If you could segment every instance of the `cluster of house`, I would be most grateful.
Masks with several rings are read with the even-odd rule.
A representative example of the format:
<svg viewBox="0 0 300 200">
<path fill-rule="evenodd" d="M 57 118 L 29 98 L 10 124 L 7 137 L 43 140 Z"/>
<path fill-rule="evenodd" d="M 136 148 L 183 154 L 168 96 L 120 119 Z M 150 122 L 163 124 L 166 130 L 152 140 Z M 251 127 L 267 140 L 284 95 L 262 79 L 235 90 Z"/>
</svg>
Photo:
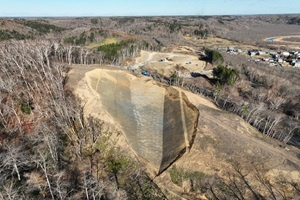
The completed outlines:
<svg viewBox="0 0 300 200">
<path fill-rule="evenodd" d="M 231 54 L 235 54 L 236 55 L 244 52 L 244 51 L 240 49 L 236 49 L 229 47 L 227 49 L 227 53 Z"/>
<path fill-rule="evenodd" d="M 272 66 L 279 66 L 288 65 L 294 67 L 300 67 L 300 52 L 296 51 L 292 51 L 290 52 L 286 51 L 278 52 L 268 52 L 260 50 L 248 50 L 244 51 L 240 49 L 227 48 L 227 53 L 234 54 L 239 54 L 244 52 L 245 53 L 254 59 L 255 62 L 264 62 L 268 63 Z"/>
</svg>

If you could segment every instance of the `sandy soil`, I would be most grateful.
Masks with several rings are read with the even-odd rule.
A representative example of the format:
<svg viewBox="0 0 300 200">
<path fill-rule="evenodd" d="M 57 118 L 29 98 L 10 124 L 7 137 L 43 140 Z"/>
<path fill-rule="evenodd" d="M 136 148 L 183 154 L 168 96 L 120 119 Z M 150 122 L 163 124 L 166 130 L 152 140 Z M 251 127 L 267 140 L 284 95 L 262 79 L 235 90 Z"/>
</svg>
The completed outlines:
<svg viewBox="0 0 300 200">
<path fill-rule="evenodd" d="M 273 39 L 274 42 L 277 43 L 275 42 L 285 43 L 299 45 L 300 43 L 300 42 L 292 41 L 288 41 L 285 39 L 292 38 L 299 38 L 300 40 L 300 35 L 293 35 L 289 36 L 280 36 L 268 38 L 265 38 L 264 41 L 266 41 L 270 39 Z"/>
<path fill-rule="evenodd" d="M 133 68 L 136 69 L 141 66 L 149 67 L 150 68 L 166 76 L 169 76 L 172 72 L 177 71 L 179 71 L 179 70 L 174 67 L 177 65 L 183 68 L 180 71 L 181 71 L 181 75 L 188 75 L 192 72 L 200 72 L 204 70 L 206 66 L 206 62 L 199 60 L 197 56 L 177 53 L 162 53 L 145 51 L 141 51 L 141 56 L 136 59 Z M 186 52 L 193 51 L 191 50 L 186 50 Z"/>
<path fill-rule="evenodd" d="M 213 102 L 206 98 L 178 88 L 175 88 L 185 93 L 191 103 L 195 105 L 200 111 L 198 130 L 192 148 L 187 152 L 178 160 L 173 164 L 182 168 L 186 171 L 199 171 L 211 176 L 216 174 L 221 177 L 225 176 L 227 171 L 230 170 L 231 161 L 238 161 L 242 166 L 249 167 L 253 161 L 262 162 L 266 165 L 267 175 L 270 181 L 274 182 L 278 177 L 283 176 L 289 180 L 300 182 L 300 159 L 296 156 L 300 154 L 300 150 L 289 146 L 282 148 L 280 143 L 264 136 L 238 116 L 234 114 L 218 109 Z M 90 114 L 105 120 L 112 126 L 116 125 L 112 119 L 99 103 L 99 95 L 91 90 L 90 78 L 99 76 L 99 73 L 103 73 L 99 69 L 121 70 L 119 69 L 102 66 L 86 66 L 74 65 L 68 76 L 69 78 L 68 87 L 74 91 L 82 100 L 85 114 Z M 170 194 L 179 194 L 189 200 L 189 194 L 184 193 L 183 189 L 175 185 L 171 182 L 168 169 L 154 180 L 160 187 L 168 190 Z M 114 137 L 118 141 L 115 143 L 125 149 L 130 149 L 125 138 L 122 134 Z M 150 60 L 160 58 L 161 55 L 149 52 L 143 52 L 142 57 L 146 59 Z M 136 77 L 124 71 L 125 74 L 132 79 L 144 79 L 147 77 Z M 135 157 L 133 151 L 128 152 L 131 156 Z M 179 60 L 183 58 L 178 56 L 175 60 Z M 142 63 L 142 58 L 138 60 Z M 251 178 L 251 174 L 248 178 Z"/>
<path fill-rule="evenodd" d="M 211 176 L 217 175 L 226 179 L 227 172 L 231 170 L 231 161 L 236 161 L 248 170 L 251 163 L 260 162 L 264 163 L 267 169 L 266 176 L 273 184 L 280 177 L 285 177 L 288 181 L 300 182 L 300 161 L 297 156 L 300 152 L 298 148 L 290 147 L 284 148 L 280 147 L 280 143 L 264 136 L 238 116 L 234 114 L 218 109 L 213 102 L 199 95 L 183 90 L 190 102 L 194 104 L 200 111 L 200 115 L 198 127 L 198 131 L 193 146 L 190 151 L 186 153 L 178 160 L 174 164 L 188 172 L 199 171 Z M 185 193 L 183 189 L 173 184 L 170 178 L 169 172 L 170 168 L 154 180 L 159 186 L 171 190 L 173 195 L 176 194 L 183 196 L 187 199 L 194 199 Z M 255 181 L 254 174 L 250 174 L 247 178 L 251 180 L 251 184 L 260 184 Z M 203 199 L 196 195 L 196 198 Z"/>
</svg>

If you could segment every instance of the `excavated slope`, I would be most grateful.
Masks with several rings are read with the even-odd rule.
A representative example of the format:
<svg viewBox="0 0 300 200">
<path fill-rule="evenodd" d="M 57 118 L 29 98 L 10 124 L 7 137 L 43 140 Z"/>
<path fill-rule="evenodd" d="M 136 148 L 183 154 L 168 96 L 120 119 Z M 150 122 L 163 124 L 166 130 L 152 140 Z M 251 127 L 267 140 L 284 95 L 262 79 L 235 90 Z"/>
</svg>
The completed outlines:
<svg viewBox="0 0 300 200">
<path fill-rule="evenodd" d="M 68 75 L 68 87 L 82 100 L 85 115 L 91 115 L 107 122 L 114 127 L 119 127 L 125 134 L 118 135 L 118 139 L 126 134 L 127 140 L 138 155 L 148 160 L 147 170 L 155 169 L 157 174 L 166 168 L 189 144 L 193 140 L 193 147 L 173 164 L 185 171 L 203 173 L 208 177 L 220 177 L 228 180 L 228 173 L 234 174 L 233 164 L 238 162 L 242 169 L 250 173 L 246 178 L 254 187 L 261 188 L 260 183 L 256 181 L 253 165 L 263 166 L 262 172 L 269 182 L 286 191 L 290 191 L 276 182 L 284 177 L 287 181 L 300 183 L 300 170 L 299 149 L 289 146 L 285 146 L 281 143 L 264 136 L 238 116 L 219 109 L 209 100 L 203 97 L 178 88 L 168 87 L 159 84 L 145 77 L 136 77 L 124 71 L 109 67 L 99 66 L 88 66 L 74 65 Z M 195 193 L 185 192 L 185 188 L 180 188 L 171 181 L 169 168 L 152 180 L 162 189 L 166 189 L 171 194 L 190 199 L 201 199 L 202 197 Z M 129 149 L 122 138 L 121 147 L 125 150 Z M 195 125 L 197 125 L 197 133 L 194 139 L 193 130 Z M 197 124 L 198 109 L 201 115 Z"/>
<path fill-rule="evenodd" d="M 136 77 L 125 71 L 106 68 L 92 70 L 85 74 L 85 80 L 92 93 L 97 94 L 98 98 L 98 103 L 101 107 L 98 112 L 106 111 L 109 116 L 121 129 L 125 134 L 128 142 L 137 155 L 150 162 L 157 174 L 168 167 L 184 150 L 190 146 L 196 129 L 199 115 L 198 109 L 191 103 L 183 92 L 171 87 L 156 83 L 148 78 L 142 77 Z"/>
</svg>

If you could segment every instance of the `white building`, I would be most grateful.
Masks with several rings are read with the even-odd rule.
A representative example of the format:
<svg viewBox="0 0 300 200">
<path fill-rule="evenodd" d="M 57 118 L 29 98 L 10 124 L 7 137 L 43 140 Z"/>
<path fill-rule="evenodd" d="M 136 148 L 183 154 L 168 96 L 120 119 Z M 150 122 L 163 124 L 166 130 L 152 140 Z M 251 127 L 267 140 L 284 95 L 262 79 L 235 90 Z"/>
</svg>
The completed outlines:
<svg viewBox="0 0 300 200">
<path fill-rule="evenodd" d="M 261 55 L 266 55 L 268 53 L 264 51 L 258 51 L 258 54 Z"/>
<path fill-rule="evenodd" d="M 282 52 L 281 55 L 285 57 L 289 57 L 290 55 L 290 53 L 288 52 Z"/>
<path fill-rule="evenodd" d="M 293 66 L 294 67 L 300 67 L 300 61 L 298 61 L 294 63 Z"/>
<path fill-rule="evenodd" d="M 279 63 L 283 63 L 283 59 L 281 58 L 279 58 L 278 61 Z"/>
</svg>

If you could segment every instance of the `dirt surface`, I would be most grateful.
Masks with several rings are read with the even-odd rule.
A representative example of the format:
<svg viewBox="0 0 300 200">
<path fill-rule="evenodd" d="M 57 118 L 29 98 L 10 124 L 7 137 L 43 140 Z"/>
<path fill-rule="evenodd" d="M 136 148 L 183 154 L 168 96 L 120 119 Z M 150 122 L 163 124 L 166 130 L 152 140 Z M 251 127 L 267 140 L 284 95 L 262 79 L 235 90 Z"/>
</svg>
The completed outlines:
<svg viewBox="0 0 300 200">
<path fill-rule="evenodd" d="M 198 115 L 198 111 L 196 107 L 188 101 L 182 92 L 163 84 L 158 83 L 145 76 L 134 76 L 128 72 L 111 67 L 98 66 L 98 68 L 81 66 L 74 66 L 69 75 L 69 83 L 72 84 L 78 82 L 73 88 L 73 92 L 79 97 L 84 104 L 83 112 L 86 117 L 92 116 L 105 122 L 108 126 L 115 127 L 120 132 L 125 134 L 128 142 L 134 151 L 142 158 L 148 160 L 147 166 L 157 174 L 162 171 L 172 163 L 184 149 L 190 146 L 197 125 Z M 76 76 L 77 73 L 81 75 Z"/>
<path fill-rule="evenodd" d="M 244 50 L 253 49 L 257 48 L 256 46 L 248 44 L 245 44 L 231 40 L 215 37 L 210 37 L 203 39 L 195 37 L 184 37 L 185 40 L 189 45 L 194 46 L 200 48 L 206 47 L 207 48 L 225 48 L 229 47 L 234 48 L 238 48 Z"/>
<path fill-rule="evenodd" d="M 226 174 L 231 168 L 232 162 L 237 162 L 242 166 L 246 168 L 257 162 L 263 163 L 269 181 L 273 183 L 280 177 L 284 176 L 289 181 L 300 182 L 300 161 L 298 155 L 300 155 L 299 149 L 289 146 L 281 146 L 281 143 L 264 136 L 238 116 L 234 114 L 218 109 L 213 102 L 199 95 L 177 88 L 185 94 L 191 103 L 198 108 L 200 113 L 198 129 L 192 148 L 173 164 L 189 172 L 200 172 L 210 176 L 217 175 L 226 179 Z M 85 67 L 87 66 L 74 65 L 69 74 L 70 79 L 69 86 L 80 96 L 85 97 L 84 104 L 84 112 L 92 112 L 96 116 L 103 118 L 106 112 L 103 108 L 99 107 L 97 94 L 90 93 L 86 81 L 85 75 L 88 71 L 89 76 L 98 75 L 91 70 L 99 68 L 106 68 L 110 69 L 112 67 L 95 66 Z M 170 168 L 154 179 L 160 188 L 167 190 L 169 194 L 181 196 L 186 199 L 194 199 L 192 198 L 204 199 L 198 194 L 184 192 L 183 188 L 179 187 L 172 182 L 169 174 Z M 124 137 L 116 136 L 121 138 L 117 144 L 121 146 L 125 149 L 130 149 Z M 255 183 L 255 178 L 250 175 L 247 178 Z M 156 54 L 147 54 L 152 59 Z M 130 155 L 134 155 L 133 151 L 129 151 Z M 114 121 L 110 121 L 112 126 Z M 111 69 L 115 70 L 121 69 Z"/>
<path fill-rule="evenodd" d="M 162 53 L 145 51 L 141 51 L 141 56 L 136 59 L 134 64 L 133 65 L 133 69 L 136 69 L 142 66 L 147 67 L 153 70 L 156 70 L 157 72 L 166 76 L 170 76 L 170 74 L 177 70 L 177 71 L 180 71 L 182 76 L 184 76 L 188 75 L 192 72 L 201 72 L 206 69 L 207 64 L 206 62 L 199 60 L 198 56 L 193 55 L 189 55 L 181 53 L 172 53 L 174 52 L 166 53 Z M 190 50 L 184 49 L 184 51 L 188 52 L 193 50 Z M 183 51 L 179 51 L 177 48 L 177 52 L 181 52 Z M 177 65 L 177 69 L 176 68 Z"/>
<path fill-rule="evenodd" d="M 273 40 L 274 43 L 286 43 L 290 44 L 299 45 L 300 43 L 300 35 L 293 35 L 289 36 L 281 36 L 269 38 L 265 38 L 264 41 Z M 291 41 L 294 40 L 296 41 Z M 289 40 L 290 39 L 292 40 Z"/>
<path fill-rule="evenodd" d="M 191 102 L 198 107 L 200 114 L 198 130 L 192 149 L 181 157 L 174 165 L 183 169 L 189 172 L 197 171 L 212 176 L 216 175 L 226 178 L 226 174 L 231 166 L 232 162 L 237 162 L 246 168 L 252 164 L 258 162 L 262 162 L 267 168 L 267 175 L 270 181 L 274 182 L 282 175 L 291 181 L 300 182 L 300 159 L 296 156 L 300 154 L 299 149 L 290 146 L 285 148 L 280 147 L 280 143 L 264 136 L 248 124 L 242 119 L 236 115 L 217 109 L 212 102 L 203 104 L 202 97 L 185 92 Z M 190 199 L 189 195 L 181 188 L 177 187 L 171 182 L 169 174 L 170 167 L 166 172 L 156 179 L 161 187 L 172 188 L 173 192 L 181 196 L 185 194 L 187 199 Z M 252 182 L 255 179 L 248 177 Z M 196 195 L 200 200 L 200 197 Z"/>
</svg>

